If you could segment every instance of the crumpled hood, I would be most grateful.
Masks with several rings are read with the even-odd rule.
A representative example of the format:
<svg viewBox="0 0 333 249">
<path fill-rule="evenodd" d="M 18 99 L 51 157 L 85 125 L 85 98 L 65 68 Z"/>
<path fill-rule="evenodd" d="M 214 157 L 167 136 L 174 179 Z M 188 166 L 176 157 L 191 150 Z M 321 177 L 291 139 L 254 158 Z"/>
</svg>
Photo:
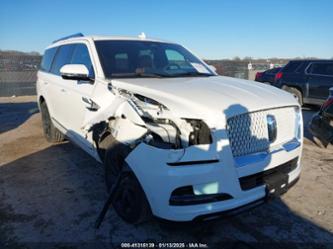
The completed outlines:
<svg viewBox="0 0 333 249">
<path fill-rule="evenodd" d="M 190 118 L 197 118 L 212 121 L 217 118 L 221 121 L 220 113 L 225 119 L 238 114 L 264 109 L 274 108 L 284 106 L 298 105 L 296 99 L 289 93 L 268 85 L 251 81 L 221 76 L 214 77 L 195 77 L 173 78 L 151 78 L 129 79 L 123 79 L 111 80 L 115 86 L 152 98 L 166 106 L 178 116 Z"/>
</svg>

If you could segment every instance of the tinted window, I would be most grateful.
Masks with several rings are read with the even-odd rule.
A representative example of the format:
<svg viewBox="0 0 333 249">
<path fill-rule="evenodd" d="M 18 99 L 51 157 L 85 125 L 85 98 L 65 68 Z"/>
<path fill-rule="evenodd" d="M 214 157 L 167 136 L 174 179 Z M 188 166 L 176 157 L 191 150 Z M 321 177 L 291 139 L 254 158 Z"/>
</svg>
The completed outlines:
<svg viewBox="0 0 333 249">
<path fill-rule="evenodd" d="M 265 73 L 271 74 L 275 74 L 281 70 L 281 68 L 279 67 L 275 68 L 265 71 L 267 72 Z"/>
<path fill-rule="evenodd" d="M 114 66 L 117 71 L 123 73 L 129 72 L 129 62 L 128 55 L 129 54 L 120 52 L 115 54 L 113 59 L 114 61 Z"/>
<path fill-rule="evenodd" d="M 300 65 L 301 67 L 302 62 L 292 61 L 290 62 L 284 67 L 283 72 L 292 73 L 290 72 L 295 72 Z"/>
<path fill-rule="evenodd" d="M 64 46 L 60 46 L 56 54 L 51 70 L 51 72 L 57 75 L 60 75 L 60 69 L 63 65 L 68 64 L 72 63 L 71 62 L 72 55 L 75 45 L 62 45 Z"/>
<path fill-rule="evenodd" d="M 89 76 L 92 77 L 94 76 L 94 72 L 92 63 L 90 57 L 88 49 L 86 45 L 84 44 L 76 44 L 75 47 L 72 57 L 71 62 L 71 64 L 82 64 L 86 66 L 88 68 L 89 72 Z"/>
<path fill-rule="evenodd" d="M 180 45 L 166 43 L 147 41 L 117 41 L 108 40 L 104 41 L 97 41 L 95 42 L 97 50 L 106 78 L 139 77 L 149 77 L 153 76 L 164 77 L 192 77 L 197 76 L 201 77 L 206 76 L 211 76 L 215 75 L 210 69 L 197 58 Z"/>
<path fill-rule="evenodd" d="M 312 71 L 308 71 L 314 74 L 326 75 L 333 76 L 333 63 L 313 63 L 310 69 Z"/>
<path fill-rule="evenodd" d="M 54 56 L 57 50 L 57 47 L 55 47 L 53 48 L 47 49 L 44 54 L 43 59 L 42 58 L 40 69 L 47 72 L 50 70 Z"/>
<path fill-rule="evenodd" d="M 186 61 L 185 57 L 177 51 L 172 49 L 166 49 L 165 52 L 168 62 L 171 68 L 172 67 L 176 68 L 178 67 L 182 69 L 189 69 L 189 66 L 187 62 Z"/>
</svg>

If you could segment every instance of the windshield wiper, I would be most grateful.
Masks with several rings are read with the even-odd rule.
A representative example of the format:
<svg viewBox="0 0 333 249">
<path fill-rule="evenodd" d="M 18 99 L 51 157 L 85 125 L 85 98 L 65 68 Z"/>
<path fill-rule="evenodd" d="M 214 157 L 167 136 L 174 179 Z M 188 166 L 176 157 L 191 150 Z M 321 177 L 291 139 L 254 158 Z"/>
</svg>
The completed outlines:
<svg viewBox="0 0 333 249">
<path fill-rule="evenodd" d="M 184 73 L 183 73 L 172 75 L 172 77 L 205 77 L 214 76 L 213 74 L 209 73 L 192 72 L 186 72 Z"/>
<path fill-rule="evenodd" d="M 156 73 L 146 73 L 143 72 L 139 73 L 132 73 L 116 74 L 112 74 L 112 77 L 118 78 L 135 78 L 139 77 L 148 78 L 158 78 L 167 77 L 167 75 Z"/>
</svg>

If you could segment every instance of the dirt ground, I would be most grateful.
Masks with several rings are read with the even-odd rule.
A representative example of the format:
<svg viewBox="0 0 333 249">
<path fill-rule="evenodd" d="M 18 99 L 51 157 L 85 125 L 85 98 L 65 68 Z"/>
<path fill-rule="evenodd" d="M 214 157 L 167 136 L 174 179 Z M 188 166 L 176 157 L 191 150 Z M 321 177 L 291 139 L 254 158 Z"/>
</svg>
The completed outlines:
<svg viewBox="0 0 333 249">
<path fill-rule="evenodd" d="M 333 148 L 322 149 L 314 145 L 307 130 L 302 159 L 303 170 L 300 181 L 282 197 L 251 210 L 235 216 L 202 223 L 166 224 L 155 219 L 145 224 L 135 226 L 124 223 L 111 209 L 99 230 L 94 229 L 95 220 L 107 197 L 105 189 L 102 167 L 81 150 L 68 142 L 55 145 L 47 143 L 42 134 L 40 115 L 34 97 L 0 98 L 0 248 L 119 248 L 122 242 L 181 242 L 204 243 L 210 248 L 271 248 L 333 248 Z M 303 112 L 306 124 L 314 111 L 306 109 Z"/>
</svg>

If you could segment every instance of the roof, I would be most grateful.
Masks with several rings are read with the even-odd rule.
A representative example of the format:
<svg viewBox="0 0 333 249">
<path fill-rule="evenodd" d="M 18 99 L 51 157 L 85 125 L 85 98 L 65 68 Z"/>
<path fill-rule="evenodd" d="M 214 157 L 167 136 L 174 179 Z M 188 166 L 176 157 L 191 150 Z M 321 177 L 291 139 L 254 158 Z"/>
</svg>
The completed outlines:
<svg viewBox="0 0 333 249">
<path fill-rule="evenodd" d="M 62 38 L 59 39 L 55 41 L 47 48 L 52 47 L 59 45 L 64 44 L 65 44 L 68 42 L 75 41 L 79 41 L 83 39 L 88 40 L 96 41 L 105 40 L 117 40 L 136 41 L 145 41 L 158 42 L 162 42 L 173 43 L 169 41 L 158 40 L 160 39 L 146 38 L 144 38 L 136 36 L 101 36 L 95 35 L 83 36 L 76 36 L 77 34 L 72 35 L 74 36 L 69 36 Z"/>
<path fill-rule="evenodd" d="M 290 60 L 290 62 L 333 62 L 333 60 L 331 59 L 297 59 L 293 60 Z"/>
</svg>

